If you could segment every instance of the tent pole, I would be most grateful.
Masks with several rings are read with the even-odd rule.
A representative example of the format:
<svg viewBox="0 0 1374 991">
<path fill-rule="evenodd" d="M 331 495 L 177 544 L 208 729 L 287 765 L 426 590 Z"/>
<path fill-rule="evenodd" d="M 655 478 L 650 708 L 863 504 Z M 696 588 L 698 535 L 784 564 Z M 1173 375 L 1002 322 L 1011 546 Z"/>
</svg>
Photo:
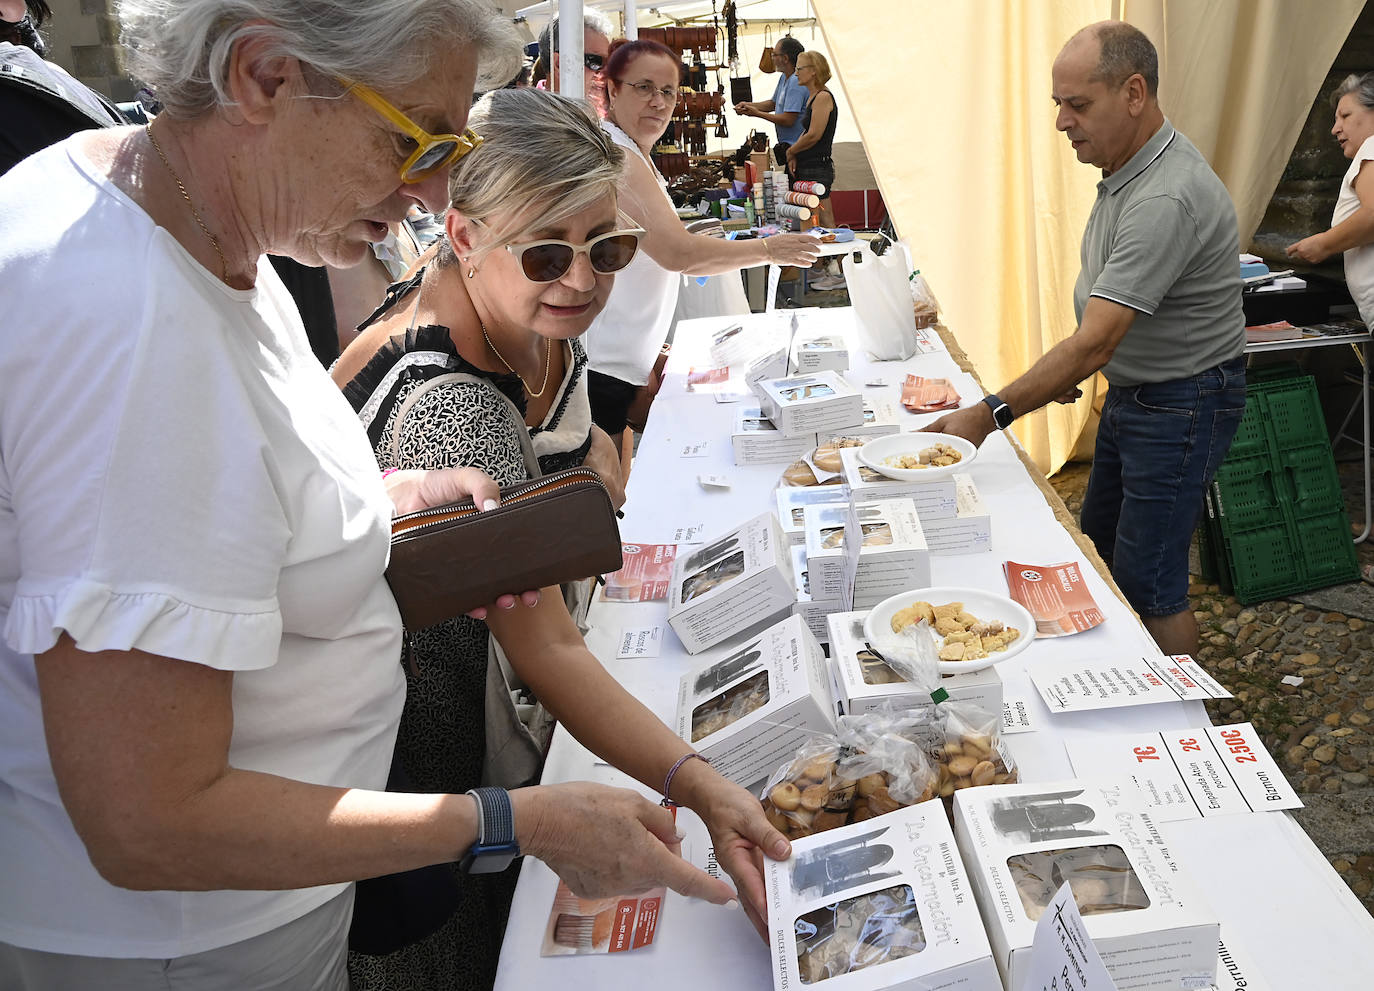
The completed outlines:
<svg viewBox="0 0 1374 991">
<path fill-rule="evenodd" d="M 583 0 L 559 0 L 559 42 L 558 47 L 560 62 L 559 89 L 560 95 L 579 100 L 585 96 L 583 67 L 584 59 L 584 19 Z"/>
<path fill-rule="evenodd" d="M 636 0 L 625 0 L 624 5 L 624 37 L 632 41 L 638 39 L 637 11 Z"/>
</svg>

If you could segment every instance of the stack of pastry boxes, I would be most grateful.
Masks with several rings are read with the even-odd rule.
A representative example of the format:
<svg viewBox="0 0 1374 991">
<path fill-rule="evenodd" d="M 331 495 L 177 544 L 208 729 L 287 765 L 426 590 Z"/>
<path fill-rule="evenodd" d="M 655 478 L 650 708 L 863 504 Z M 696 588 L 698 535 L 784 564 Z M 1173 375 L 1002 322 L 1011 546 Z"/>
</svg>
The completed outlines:
<svg viewBox="0 0 1374 991">
<path fill-rule="evenodd" d="M 862 425 L 863 419 L 863 395 L 838 372 L 824 371 L 812 374 L 750 382 L 751 387 L 759 397 L 761 410 L 779 430 L 786 435 L 843 433 L 846 428 Z"/>
<path fill-rule="evenodd" d="M 930 557 L 914 502 L 908 498 L 810 506 L 803 507 L 807 560 L 812 596 L 840 602 L 844 608 L 869 608 L 895 593 L 930 585 Z"/>
<path fill-rule="evenodd" d="M 791 373 L 795 375 L 827 371 L 845 372 L 850 366 L 848 347 L 843 337 L 836 332 L 812 336 L 799 336 L 794 339 L 791 351 Z"/>
<path fill-rule="evenodd" d="M 894 706 L 900 709 L 934 709 L 929 692 L 905 680 L 878 655 L 867 641 L 864 629 L 865 611 L 834 612 L 827 617 L 831 672 L 837 701 L 843 714 L 861 714 Z M 995 665 L 978 671 L 942 676 L 939 683 L 952 701 L 971 703 L 988 713 L 1001 713 L 1003 701 L 1003 686 Z"/>
<path fill-rule="evenodd" d="M 1024 985 L 1037 920 L 1065 880 L 1070 884 L 1087 930 L 1119 991 L 1211 987 L 1215 976 L 1220 925 L 1175 861 L 1148 813 L 1138 808 L 1134 785 L 1080 781 L 1008 785 L 963 789 L 954 795 L 955 834 L 1007 989 Z"/>
<path fill-rule="evenodd" d="M 789 437 L 778 430 L 771 420 L 764 416 L 758 404 L 745 401 L 737 406 L 732 440 L 735 465 L 773 464 L 788 463 L 803 458 L 816 447 L 818 440 L 816 433 L 807 433 Z"/>
<path fill-rule="evenodd" d="M 825 659 L 819 644 L 797 616 L 790 616 L 757 634 L 739 639 L 680 680 L 676 730 L 726 778 L 747 787 L 761 783 L 808 741 L 835 733 L 835 706 Z"/>
<path fill-rule="evenodd" d="M 688 652 L 695 654 L 739 632 L 789 612 L 795 599 L 792 569 L 785 540 L 772 511 L 748 521 L 675 560 L 668 595 L 668 621 Z"/>
<path fill-rule="evenodd" d="M 793 841 L 793 856 L 784 862 L 766 860 L 764 868 L 774 989 L 781 991 L 820 986 L 837 991 L 877 991 L 881 989 L 988 991 L 999 987 L 997 970 L 942 803 L 931 801 Z"/>
<path fill-rule="evenodd" d="M 972 553 L 991 550 L 991 517 L 970 475 L 961 473 L 943 475 L 930 480 L 911 481 L 890 479 L 862 464 L 857 447 L 840 450 L 844 481 L 854 501 L 882 498 L 907 497 L 915 501 L 930 552 L 938 554 Z"/>
</svg>

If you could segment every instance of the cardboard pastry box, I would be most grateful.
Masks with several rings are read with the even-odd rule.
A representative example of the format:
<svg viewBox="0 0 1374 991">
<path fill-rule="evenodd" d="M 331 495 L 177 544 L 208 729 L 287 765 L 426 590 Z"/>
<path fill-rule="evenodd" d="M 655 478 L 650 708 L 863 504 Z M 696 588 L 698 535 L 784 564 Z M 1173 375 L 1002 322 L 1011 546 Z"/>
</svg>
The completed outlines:
<svg viewBox="0 0 1374 991">
<path fill-rule="evenodd" d="M 882 989 L 990 991 L 999 987 L 997 972 L 963 865 L 941 802 L 928 801 L 871 819 L 793 841 L 793 856 L 786 862 L 764 861 L 774 989 L 788 991 L 817 986 L 836 991 L 878 991 Z"/>
<path fill-rule="evenodd" d="M 761 783 L 813 736 L 834 734 L 834 704 L 822 649 L 798 616 L 790 616 L 755 635 L 739 639 L 708 663 L 684 676 L 679 683 L 676 732 L 707 757 L 722 775 L 746 787 Z"/>
<path fill-rule="evenodd" d="M 787 546 L 773 513 L 767 512 L 675 559 L 668 596 L 668 621 L 689 653 L 697 653 L 735 634 L 789 611 L 794 599 L 794 584 Z"/>
<path fill-rule="evenodd" d="M 895 498 L 912 498 L 924 527 L 931 520 L 954 517 L 957 511 L 957 493 L 955 476 L 948 475 L 927 481 L 906 481 L 891 479 L 861 463 L 858 448 L 845 448 L 840 450 L 842 473 L 853 501 Z"/>
<path fill-rule="evenodd" d="M 821 486 L 801 487 L 783 486 L 776 489 L 777 515 L 784 535 L 793 546 L 805 547 L 805 525 L 804 510 L 806 506 L 823 504 L 845 506 L 848 498 L 841 486 Z"/>
<path fill-rule="evenodd" d="M 1138 807 L 1138 793 L 1129 781 L 1118 784 L 1072 780 L 1055 783 L 1018 784 L 964 789 L 955 793 L 955 828 L 959 846 L 968 867 L 997 963 L 1008 988 L 1020 988 L 1028 968 L 1036 923 L 1062 883 L 1069 881 L 1087 929 L 1119 991 L 1176 991 L 1180 988 L 1208 988 L 1215 978 L 1219 923 L 1162 838 L 1151 815 Z"/>
<path fill-rule="evenodd" d="M 737 406 L 732 441 L 735 465 L 742 465 L 790 463 L 804 457 L 814 449 L 817 443 L 816 434 L 803 434 L 791 437 L 784 435 L 761 411 L 757 404 L 745 402 Z"/>
<path fill-rule="evenodd" d="M 843 433 L 846 429 L 863 424 L 863 395 L 839 373 L 827 371 L 813 374 L 761 381 L 752 387 L 759 396 L 762 410 L 784 434 L 790 435 Z"/>
<path fill-rule="evenodd" d="M 849 591 L 842 597 L 856 609 L 869 609 L 888 597 L 911 589 L 928 587 L 931 583 L 930 554 L 914 502 L 910 499 L 885 499 L 866 501 L 854 500 L 849 507 L 849 525 L 846 532 L 846 586 Z"/>
</svg>

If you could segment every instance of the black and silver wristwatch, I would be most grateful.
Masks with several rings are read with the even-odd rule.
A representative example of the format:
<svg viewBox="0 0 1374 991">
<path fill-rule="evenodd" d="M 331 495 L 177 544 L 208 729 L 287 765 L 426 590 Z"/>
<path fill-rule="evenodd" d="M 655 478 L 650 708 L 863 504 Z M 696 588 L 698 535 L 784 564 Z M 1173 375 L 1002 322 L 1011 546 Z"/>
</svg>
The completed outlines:
<svg viewBox="0 0 1374 991">
<path fill-rule="evenodd" d="M 1015 419 L 1015 415 L 1008 405 L 993 393 L 983 398 L 982 402 L 991 409 L 996 429 L 1004 430 L 1011 426 Z"/>
<path fill-rule="evenodd" d="M 479 826 L 478 839 L 461 858 L 460 867 L 464 872 L 474 874 L 497 873 L 505 870 L 521 852 L 515 836 L 512 805 L 507 790 L 497 787 L 482 787 L 467 791 L 477 802 L 479 814 Z"/>
</svg>

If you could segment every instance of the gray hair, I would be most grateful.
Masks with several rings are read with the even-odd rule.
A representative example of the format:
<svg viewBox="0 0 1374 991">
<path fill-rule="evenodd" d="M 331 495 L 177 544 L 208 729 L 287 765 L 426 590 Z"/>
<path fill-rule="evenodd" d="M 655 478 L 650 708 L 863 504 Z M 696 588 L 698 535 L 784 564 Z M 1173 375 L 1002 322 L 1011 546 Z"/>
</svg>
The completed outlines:
<svg viewBox="0 0 1374 991">
<path fill-rule="evenodd" d="M 1374 109 L 1374 72 L 1360 74 L 1356 73 L 1348 75 L 1337 87 L 1331 95 L 1331 106 L 1336 106 L 1344 96 L 1352 93 L 1356 94 L 1357 101 L 1366 109 Z"/>
<path fill-rule="evenodd" d="M 1120 87 L 1131 75 L 1139 74 L 1144 78 L 1148 96 L 1157 97 L 1159 77 L 1158 56 L 1155 47 L 1148 37 L 1135 26 L 1122 22 L 1108 22 L 1096 27 L 1095 35 L 1100 45 L 1100 56 L 1092 79 Z"/>
<path fill-rule="evenodd" d="M 146 85 L 173 116 L 195 118 L 220 105 L 232 104 L 225 79 L 234 45 L 253 37 L 271 39 L 273 55 L 291 57 L 329 77 L 344 76 L 384 91 L 409 86 L 425 75 L 433 58 L 458 46 L 474 45 L 478 54 L 478 86 L 501 85 L 511 78 L 519 64 L 519 42 L 513 26 L 482 0 L 173 0 L 119 0 L 118 11 L 127 72 Z"/>
<path fill-rule="evenodd" d="M 615 192 L 624 170 L 625 153 L 587 112 L 584 103 L 534 88 L 492 90 L 473 106 L 468 124 L 484 138 L 482 145 L 456 162 L 449 183 L 450 206 L 469 218 L 479 221 L 489 232 L 489 239 L 479 253 L 504 245 L 528 228 L 533 214 L 539 226 L 554 226 Z M 440 254 L 441 263 L 453 261 L 452 249 L 446 247 Z"/>
<path fill-rule="evenodd" d="M 539 53 L 547 71 L 552 74 L 551 53 L 559 51 L 558 31 L 559 19 L 555 15 L 541 32 L 539 38 Z M 583 16 L 584 28 L 604 37 L 609 41 L 614 31 L 612 23 L 606 15 L 594 10 L 586 10 Z"/>
</svg>

